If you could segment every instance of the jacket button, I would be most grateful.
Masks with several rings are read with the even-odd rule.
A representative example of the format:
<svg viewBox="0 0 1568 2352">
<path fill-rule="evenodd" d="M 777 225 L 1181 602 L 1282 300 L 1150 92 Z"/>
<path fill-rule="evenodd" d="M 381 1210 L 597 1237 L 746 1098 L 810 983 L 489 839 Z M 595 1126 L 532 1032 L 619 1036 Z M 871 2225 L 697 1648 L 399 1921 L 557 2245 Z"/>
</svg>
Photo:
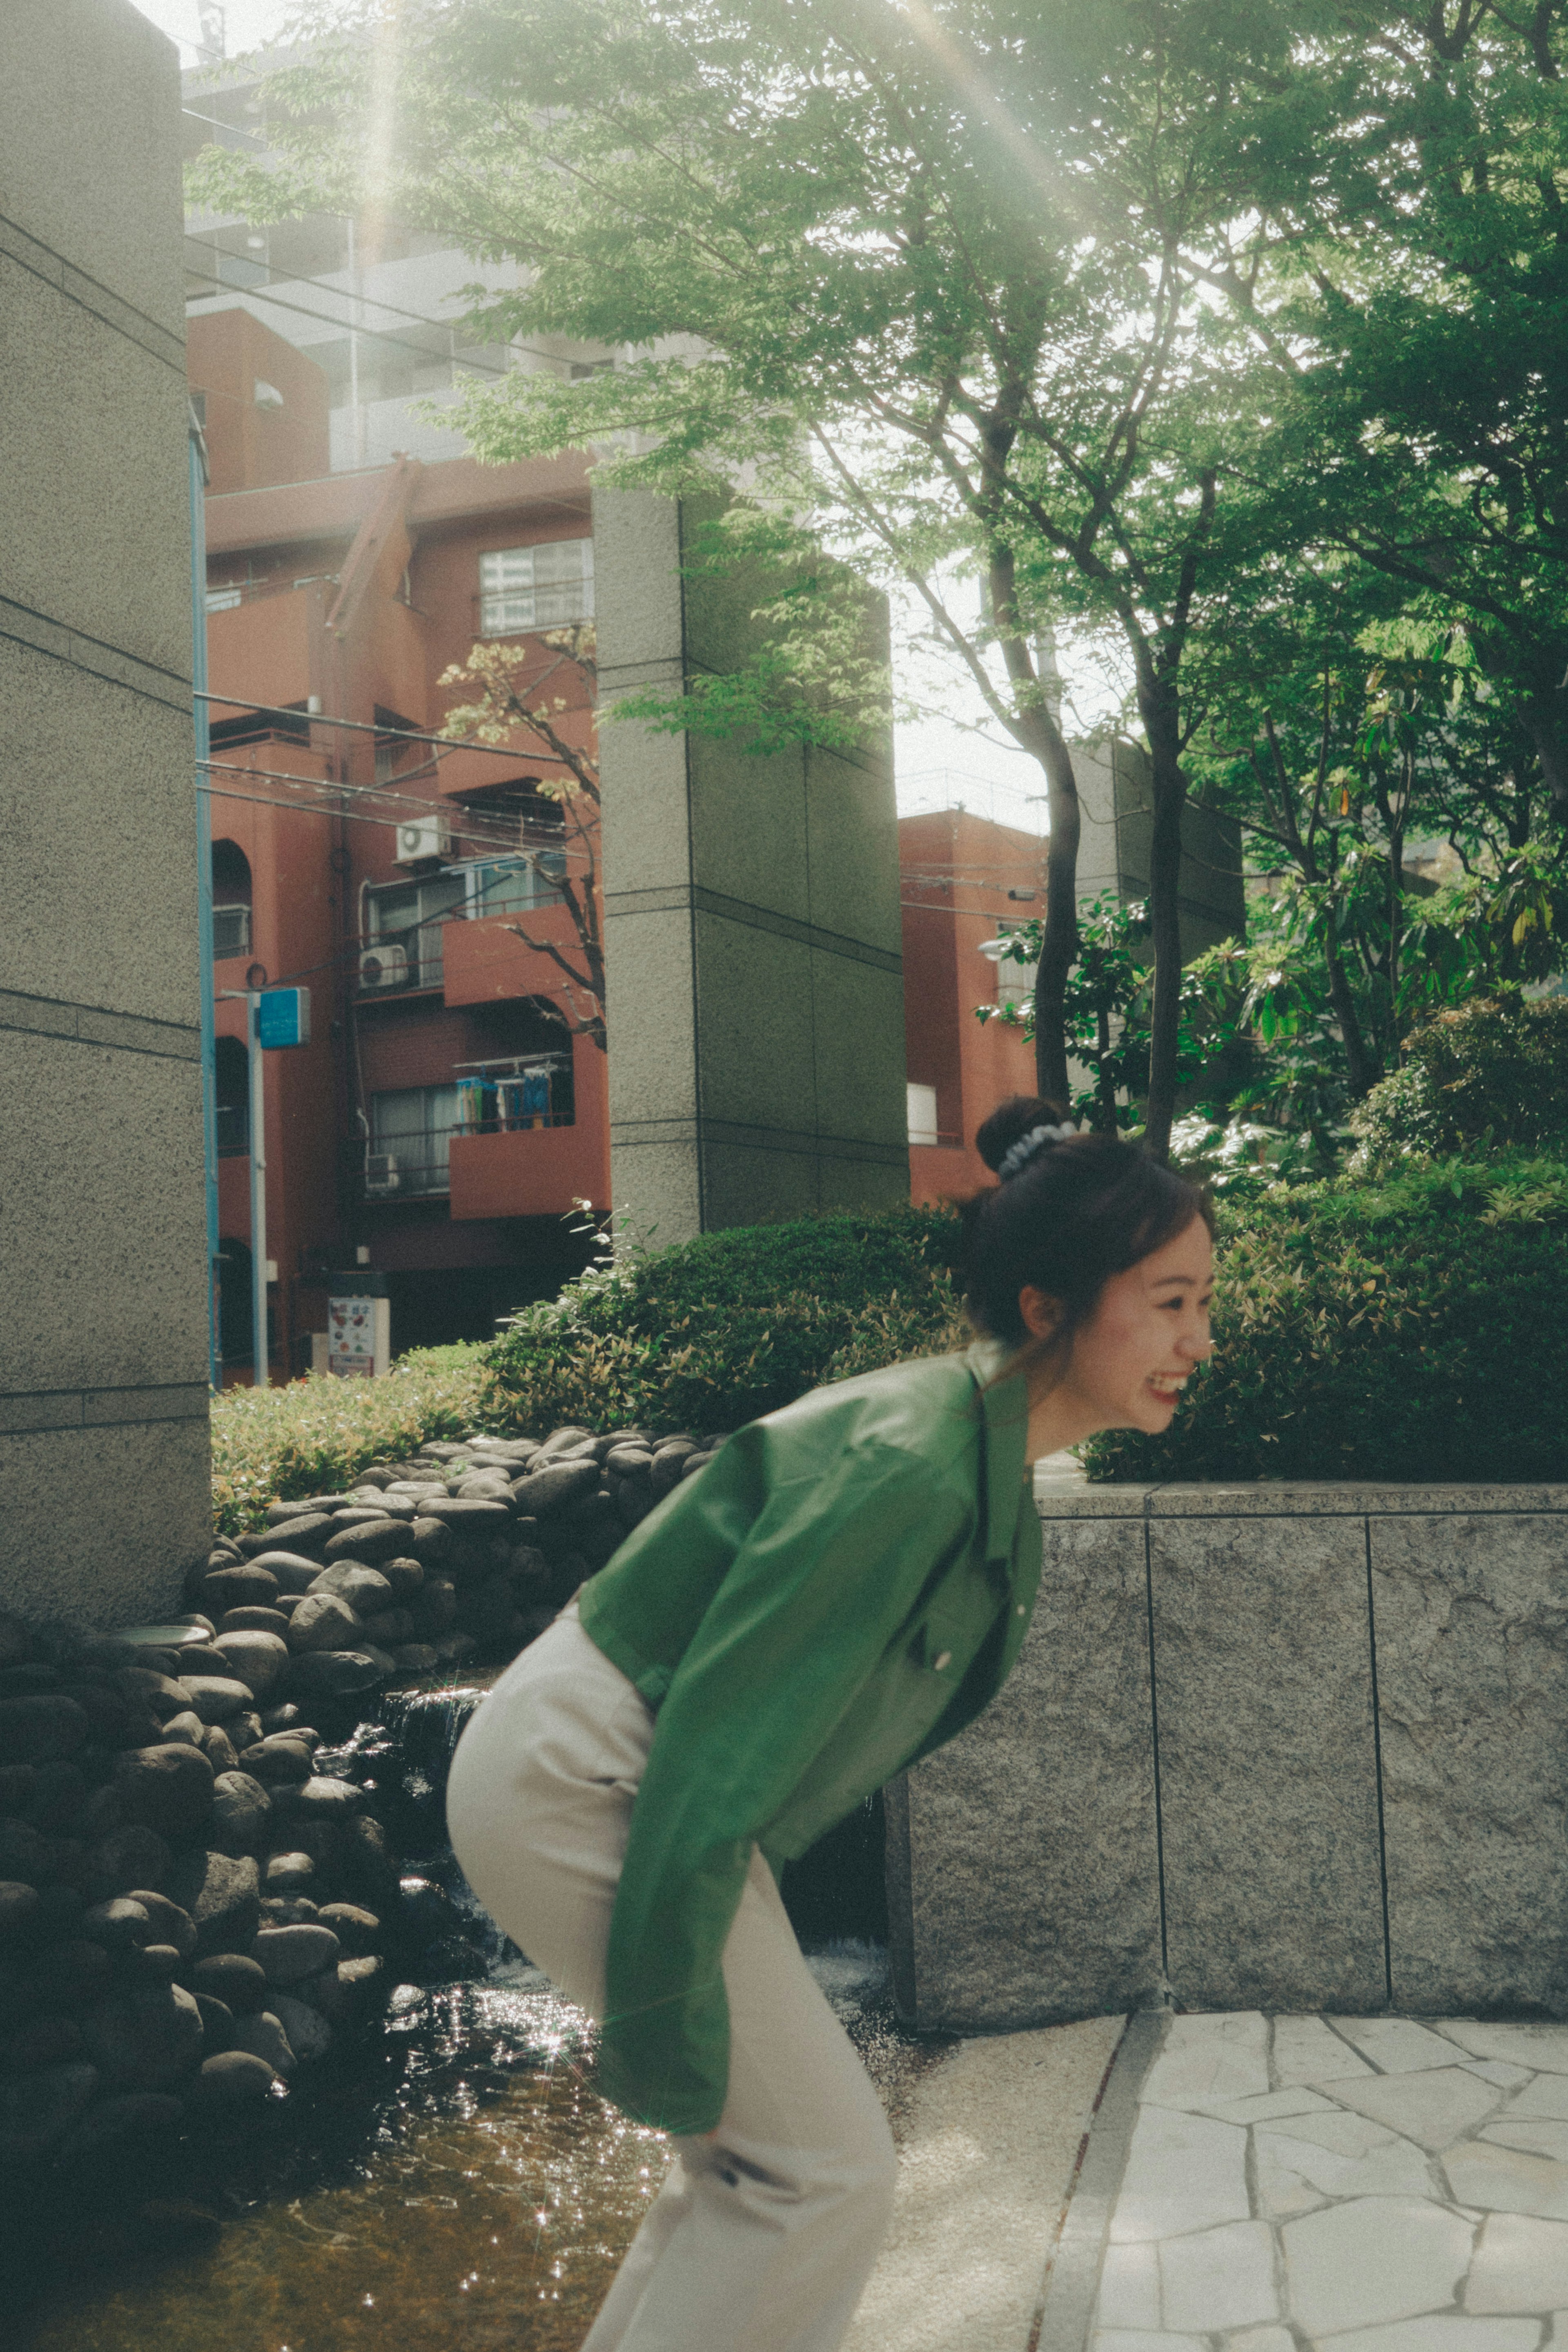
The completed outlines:
<svg viewBox="0 0 1568 2352">
<path fill-rule="evenodd" d="M 951 1664 L 952 1652 L 946 1650 L 938 1654 L 934 1662 L 936 1671 L 943 1671 Z"/>
</svg>

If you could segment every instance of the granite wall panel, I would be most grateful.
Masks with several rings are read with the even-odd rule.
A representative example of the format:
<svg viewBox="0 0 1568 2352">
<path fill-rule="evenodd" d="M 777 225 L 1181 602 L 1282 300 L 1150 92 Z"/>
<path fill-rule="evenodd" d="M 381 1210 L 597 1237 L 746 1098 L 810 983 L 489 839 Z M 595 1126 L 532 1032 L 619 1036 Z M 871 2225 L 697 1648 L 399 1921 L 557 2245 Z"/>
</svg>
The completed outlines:
<svg viewBox="0 0 1568 2352">
<path fill-rule="evenodd" d="M 1375 1517 L 1369 1527 L 1377 1648 L 1393 1989 L 1396 2006 L 1414 2011 L 1568 2015 L 1568 1514 Z"/>
<path fill-rule="evenodd" d="M 1372 1677 L 1364 1525 L 1358 1517 L 1190 1518 L 1149 1523 L 1169 1978 L 1177 2000 L 1202 2008 L 1379 2009 L 1386 1997 Z"/>
</svg>

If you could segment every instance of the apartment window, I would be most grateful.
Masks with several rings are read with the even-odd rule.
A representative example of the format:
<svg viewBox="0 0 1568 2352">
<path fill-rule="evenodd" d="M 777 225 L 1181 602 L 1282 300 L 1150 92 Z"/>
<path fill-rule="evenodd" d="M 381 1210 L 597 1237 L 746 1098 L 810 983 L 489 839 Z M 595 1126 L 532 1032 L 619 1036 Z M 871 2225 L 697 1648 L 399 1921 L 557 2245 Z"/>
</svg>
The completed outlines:
<svg viewBox="0 0 1568 2352">
<path fill-rule="evenodd" d="M 215 1039 L 215 1074 L 216 1150 L 220 1157 L 247 1155 L 249 1150 L 249 1066 L 246 1047 L 241 1040 L 227 1034 Z"/>
<path fill-rule="evenodd" d="M 1021 963 L 1008 956 L 997 963 L 997 1002 L 999 1006 L 1028 1006 L 1033 1002 L 1038 983 L 1039 963 Z"/>
<path fill-rule="evenodd" d="M 214 961 L 221 961 L 250 952 L 252 877 L 248 859 L 236 843 L 222 838 L 212 845 L 212 888 Z"/>
<path fill-rule="evenodd" d="M 906 1084 L 907 1120 L 907 1141 L 912 1146 L 934 1146 L 938 1142 L 936 1090 L 934 1086 L 911 1083 Z"/>
<path fill-rule="evenodd" d="M 480 557 L 480 635 L 488 636 L 548 628 L 593 616 L 593 555 L 591 537 L 486 552 Z"/>
<path fill-rule="evenodd" d="M 449 1189 L 448 1160 L 451 1137 L 459 1121 L 459 1087 L 453 1083 L 373 1094 L 371 1098 L 371 1139 L 367 1177 L 367 1191 L 402 1196 L 445 1193 Z"/>
<path fill-rule="evenodd" d="M 438 987 L 443 978 L 442 925 L 465 910 L 465 886 L 462 875 L 439 875 L 424 880 L 372 890 L 368 894 L 367 935 L 361 959 L 361 985 L 363 992 L 385 992 L 402 988 Z"/>
<path fill-rule="evenodd" d="M 563 851 L 543 851 L 535 859 L 504 858 L 476 862 L 465 868 L 468 891 L 467 914 L 474 919 L 523 913 L 559 899 L 559 883 L 566 872 L 566 858 Z"/>
</svg>

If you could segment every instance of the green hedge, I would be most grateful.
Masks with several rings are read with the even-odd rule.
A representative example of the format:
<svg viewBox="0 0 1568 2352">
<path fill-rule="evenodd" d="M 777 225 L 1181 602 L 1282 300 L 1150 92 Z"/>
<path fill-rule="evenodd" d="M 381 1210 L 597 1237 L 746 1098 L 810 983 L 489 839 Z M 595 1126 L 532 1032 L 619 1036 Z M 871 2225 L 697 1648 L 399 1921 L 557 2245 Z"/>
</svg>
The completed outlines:
<svg viewBox="0 0 1568 2352">
<path fill-rule="evenodd" d="M 835 1213 L 716 1234 L 580 1276 L 555 1300 L 526 1307 L 500 1336 L 489 1354 L 494 1427 L 504 1423 L 532 1434 L 569 1422 L 597 1431 L 630 1424 L 698 1432 L 727 1431 L 825 1382 L 956 1344 L 961 1336 L 958 1301 L 953 1285 L 958 1228 L 947 1213 L 911 1208 L 861 1215 Z"/>
<path fill-rule="evenodd" d="M 1083 1454 L 1092 1477 L 1124 1480 L 1376 1479 L 1434 1482 L 1568 1480 L 1568 1164 L 1518 1156 L 1430 1165 L 1379 1186 L 1348 1181 L 1280 1192 L 1219 1211 L 1220 1279 L 1215 1320 L 1218 1356 L 1193 1384 L 1167 1433 L 1105 1433 Z"/>
</svg>

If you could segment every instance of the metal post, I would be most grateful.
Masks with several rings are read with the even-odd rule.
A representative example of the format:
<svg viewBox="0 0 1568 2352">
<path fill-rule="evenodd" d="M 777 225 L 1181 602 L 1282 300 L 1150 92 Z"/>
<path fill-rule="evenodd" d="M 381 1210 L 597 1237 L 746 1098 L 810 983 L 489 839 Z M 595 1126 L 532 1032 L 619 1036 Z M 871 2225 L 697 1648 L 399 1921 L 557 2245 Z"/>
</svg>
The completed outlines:
<svg viewBox="0 0 1568 2352">
<path fill-rule="evenodd" d="M 270 1375 L 267 1307 L 267 1302 L 264 1059 L 260 1035 L 261 991 L 250 988 L 246 992 L 249 1057 L 249 1118 L 254 1381 L 257 1390 L 269 1386 Z"/>
<path fill-rule="evenodd" d="M 195 732 L 201 1070 L 204 1162 L 209 1360 L 209 1381 L 214 1391 L 222 1388 L 222 1355 L 218 1308 L 219 1228 L 215 1087 L 215 1024 L 209 756 L 210 730 L 207 683 L 206 571 L 204 539 L 204 490 L 207 474 L 204 438 L 192 408 L 189 430 L 189 487 L 191 528 L 193 706 Z"/>
</svg>

